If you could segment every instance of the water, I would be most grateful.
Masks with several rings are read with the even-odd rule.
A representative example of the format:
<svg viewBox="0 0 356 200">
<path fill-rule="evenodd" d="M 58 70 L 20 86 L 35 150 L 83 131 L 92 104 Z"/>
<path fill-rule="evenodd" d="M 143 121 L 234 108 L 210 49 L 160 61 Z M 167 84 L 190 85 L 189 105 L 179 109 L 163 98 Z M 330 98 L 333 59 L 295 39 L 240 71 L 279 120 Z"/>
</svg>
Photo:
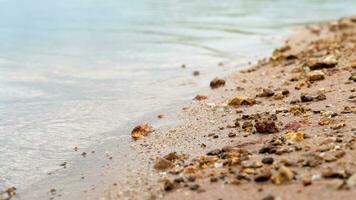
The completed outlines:
<svg viewBox="0 0 356 200">
<path fill-rule="evenodd" d="M 282 42 L 277 36 L 286 35 L 295 26 L 333 19 L 346 15 L 356 14 L 356 1 L 352 0 L 337 1 L 331 0 L 225 0 L 221 1 L 205 0 L 104 0 L 63 0 L 59 1 L 37 0 L 0 0 L 0 156 L 0 187 L 14 185 L 19 188 L 23 188 L 45 177 L 46 173 L 58 168 L 60 163 L 73 157 L 73 147 L 85 148 L 98 144 L 108 136 L 121 137 L 128 137 L 128 133 L 123 131 L 121 127 L 132 124 L 134 120 L 191 99 L 196 93 L 205 91 L 209 80 L 218 74 L 224 74 L 259 57 L 269 55 L 272 49 Z M 194 78 L 191 74 L 193 70 L 200 70 L 201 76 Z M 224 62 L 227 67 L 218 67 L 217 62 Z M 183 64 L 188 64 L 186 69 L 179 68 Z"/>
</svg>

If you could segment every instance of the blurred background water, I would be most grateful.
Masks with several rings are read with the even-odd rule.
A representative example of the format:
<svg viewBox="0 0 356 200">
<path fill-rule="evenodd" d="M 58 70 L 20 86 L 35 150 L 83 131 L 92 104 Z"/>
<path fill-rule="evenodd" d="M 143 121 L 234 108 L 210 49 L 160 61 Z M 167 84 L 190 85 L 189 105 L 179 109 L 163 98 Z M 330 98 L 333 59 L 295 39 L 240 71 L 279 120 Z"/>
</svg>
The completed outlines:
<svg viewBox="0 0 356 200">
<path fill-rule="evenodd" d="M 297 26 L 338 18 L 342 16 L 356 14 L 356 0 L 335 1 L 331 0 L 182 0 L 62 0 L 58 1 L 38 0 L 0 0 L 0 187 L 11 185 L 22 188 L 43 178 L 47 172 L 57 169 L 60 162 L 72 158 L 75 145 L 84 148 L 98 144 L 107 137 L 107 133 L 119 137 L 128 137 L 128 132 L 121 131 L 121 127 L 143 116 L 178 104 L 191 98 L 197 93 L 207 90 L 208 81 L 215 76 L 224 74 L 260 57 L 269 55 L 272 49 L 282 43 L 280 36 L 284 36 Z M 202 74 L 198 77 L 192 76 L 193 70 L 199 70 Z M 226 67 L 217 66 L 219 62 L 225 63 Z M 181 68 L 181 64 L 187 64 L 186 70 Z"/>
</svg>

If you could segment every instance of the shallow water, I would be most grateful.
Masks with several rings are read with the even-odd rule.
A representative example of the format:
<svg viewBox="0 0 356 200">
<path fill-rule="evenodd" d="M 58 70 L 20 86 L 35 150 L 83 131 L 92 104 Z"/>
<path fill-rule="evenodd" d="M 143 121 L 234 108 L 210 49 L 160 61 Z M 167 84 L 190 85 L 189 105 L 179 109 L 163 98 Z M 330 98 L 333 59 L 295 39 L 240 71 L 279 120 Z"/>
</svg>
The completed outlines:
<svg viewBox="0 0 356 200">
<path fill-rule="evenodd" d="M 82 149 L 98 144 L 107 137 L 128 137 L 128 132 L 120 128 L 128 124 L 132 125 L 134 120 L 191 99 L 196 93 L 205 91 L 209 80 L 217 75 L 226 73 L 260 57 L 269 55 L 272 49 L 282 42 L 279 36 L 285 35 L 296 26 L 333 19 L 347 15 L 356 14 L 356 1 L 352 0 L 337 1 L 331 0 L 247 0 L 225 0 L 221 1 L 205 0 L 128 0 L 65 0 L 57 1 L 35 0 L 0 0 L 0 160 L 0 187 L 11 185 L 23 188 L 45 177 L 46 173 L 59 168 L 59 164 L 77 154 L 73 149 L 76 145 Z M 192 76 L 193 70 L 199 70 L 202 74 L 198 77 Z M 218 66 L 218 62 L 224 62 L 225 67 Z M 181 64 L 187 64 L 186 70 L 181 68 Z"/>
</svg>

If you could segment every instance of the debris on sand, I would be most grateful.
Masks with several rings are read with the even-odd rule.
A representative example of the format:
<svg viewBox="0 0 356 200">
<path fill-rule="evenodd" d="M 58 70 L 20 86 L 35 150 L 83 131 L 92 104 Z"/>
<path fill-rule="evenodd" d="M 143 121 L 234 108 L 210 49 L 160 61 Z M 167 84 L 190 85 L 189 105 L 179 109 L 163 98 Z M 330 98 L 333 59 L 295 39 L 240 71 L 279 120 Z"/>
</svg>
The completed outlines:
<svg viewBox="0 0 356 200">
<path fill-rule="evenodd" d="M 217 89 L 215 88 L 223 87 L 225 84 L 225 80 L 218 78 L 213 79 L 210 83 L 211 90 L 212 89 Z"/>
<path fill-rule="evenodd" d="M 176 151 L 189 151 L 192 158 L 183 160 L 175 153 L 156 159 L 153 164 L 160 177 L 169 176 L 162 182 L 164 191 L 177 190 L 174 194 L 183 199 L 183 193 L 201 192 L 209 184 L 217 185 L 213 191 L 205 190 L 207 196 L 216 191 L 221 192 L 220 187 L 229 184 L 239 188 L 237 192 L 254 186 L 264 200 L 281 199 L 276 196 L 279 192 L 283 199 L 294 195 L 302 199 L 313 192 L 324 192 L 330 194 L 331 199 L 342 192 L 342 196 L 352 198 L 352 191 L 356 189 L 356 167 L 353 154 L 356 149 L 356 88 L 354 82 L 356 78 L 356 47 L 355 42 L 356 18 L 350 19 L 346 18 L 329 24 L 313 27 L 312 40 L 286 42 L 286 46 L 276 49 L 270 59 L 262 59 L 254 67 L 232 75 L 226 79 L 231 84 L 211 97 L 209 104 L 193 103 L 188 116 L 189 122 L 188 130 L 181 128 L 188 133 L 182 142 L 180 133 L 169 135 L 187 145 L 189 149 L 179 144 Z M 225 86 L 225 80 L 217 79 L 211 82 L 212 89 Z M 175 139 L 168 148 L 175 148 Z M 287 187 L 291 194 L 282 193 Z M 157 148 L 156 151 L 161 152 L 168 150 Z M 272 196 L 264 196 L 273 190 Z M 213 109 L 219 105 L 219 112 Z M 278 185 L 289 185 L 282 188 Z M 199 149 L 191 151 L 195 146 Z M 335 190 L 343 190 L 336 194 Z"/>
<path fill-rule="evenodd" d="M 147 136 L 151 131 L 152 127 L 148 124 L 142 124 L 137 126 L 132 130 L 131 134 L 132 138 L 136 140 L 143 137 Z"/>
</svg>

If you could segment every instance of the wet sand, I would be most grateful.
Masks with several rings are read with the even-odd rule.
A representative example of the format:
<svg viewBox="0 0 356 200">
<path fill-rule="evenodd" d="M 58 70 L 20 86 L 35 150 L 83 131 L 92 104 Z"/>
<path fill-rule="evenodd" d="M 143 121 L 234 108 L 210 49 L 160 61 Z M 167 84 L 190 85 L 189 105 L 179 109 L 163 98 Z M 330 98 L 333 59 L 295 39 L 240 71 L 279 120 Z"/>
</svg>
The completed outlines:
<svg viewBox="0 0 356 200">
<path fill-rule="evenodd" d="M 80 173 L 81 169 L 75 170 L 66 181 L 56 181 L 61 177 L 48 180 L 41 185 L 16 196 L 21 199 L 185 199 L 317 199 L 352 199 L 356 194 L 356 116 L 356 74 L 356 18 L 345 18 L 338 21 L 306 28 L 290 37 L 284 46 L 276 50 L 270 58 L 261 60 L 256 66 L 243 69 L 223 78 L 225 82 L 204 95 L 208 99 L 193 100 L 178 112 L 163 113 L 163 118 L 152 124 L 154 129 L 147 136 L 130 142 L 127 146 L 114 147 L 108 156 L 104 149 L 95 153 L 103 159 L 96 159 L 87 154 L 85 162 L 91 165 L 98 162 L 98 166 L 89 166 L 86 172 Z M 158 124 L 173 123 L 162 127 Z M 80 179 L 87 174 L 90 178 Z"/>
</svg>

